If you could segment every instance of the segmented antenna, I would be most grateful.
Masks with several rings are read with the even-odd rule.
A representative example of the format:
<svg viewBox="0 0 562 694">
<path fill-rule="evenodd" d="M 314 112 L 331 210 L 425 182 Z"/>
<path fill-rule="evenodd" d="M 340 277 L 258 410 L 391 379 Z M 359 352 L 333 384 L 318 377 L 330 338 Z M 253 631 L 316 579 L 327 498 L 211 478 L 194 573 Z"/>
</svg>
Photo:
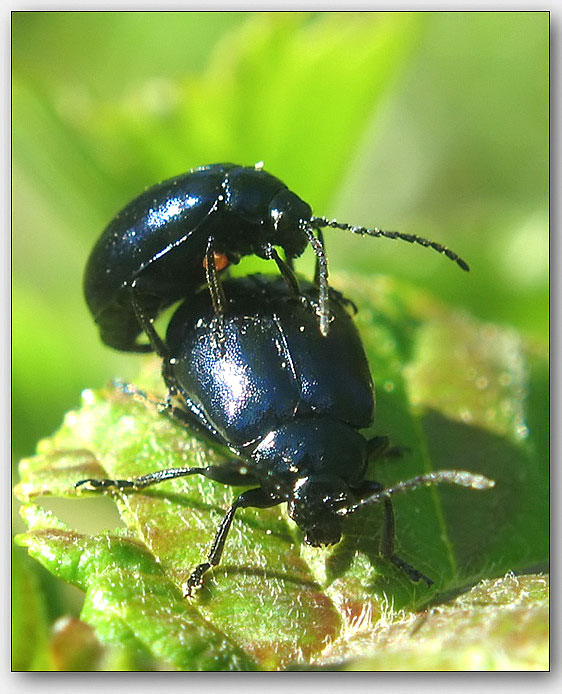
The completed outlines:
<svg viewBox="0 0 562 694">
<path fill-rule="evenodd" d="M 398 483 L 393 487 L 387 488 L 373 494 L 354 505 L 341 510 L 341 515 L 347 515 L 354 512 L 364 506 L 373 503 L 378 503 L 398 493 L 419 488 L 423 486 L 428 486 L 441 483 L 453 484 L 478 490 L 483 490 L 495 487 L 495 482 L 482 475 L 460 470 L 443 470 L 429 473 L 412 478 Z"/>
<path fill-rule="evenodd" d="M 322 217 L 312 217 L 310 222 L 313 226 L 320 227 L 327 227 L 345 230 L 356 234 L 404 240 L 410 243 L 416 243 L 425 247 L 429 247 L 440 253 L 445 255 L 451 260 L 456 262 L 464 271 L 469 271 L 469 267 L 466 262 L 450 249 L 441 244 L 412 234 L 408 234 L 395 231 L 387 231 L 376 228 L 368 228 L 360 226 L 355 226 Z"/>
</svg>

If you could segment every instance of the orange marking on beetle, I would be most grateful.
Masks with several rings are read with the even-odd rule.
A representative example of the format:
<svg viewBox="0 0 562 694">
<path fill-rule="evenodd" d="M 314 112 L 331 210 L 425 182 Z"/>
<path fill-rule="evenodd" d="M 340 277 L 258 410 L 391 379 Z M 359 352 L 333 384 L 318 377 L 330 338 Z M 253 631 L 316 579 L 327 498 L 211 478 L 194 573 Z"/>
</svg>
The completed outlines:
<svg viewBox="0 0 562 694">
<path fill-rule="evenodd" d="M 230 264 L 226 255 L 226 254 L 213 251 L 213 255 L 215 267 L 217 271 L 223 270 L 225 268 Z M 204 256 L 203 261 L 203 266 L 206 270 L 208 265 L 206 256 Z"/>
</svg>

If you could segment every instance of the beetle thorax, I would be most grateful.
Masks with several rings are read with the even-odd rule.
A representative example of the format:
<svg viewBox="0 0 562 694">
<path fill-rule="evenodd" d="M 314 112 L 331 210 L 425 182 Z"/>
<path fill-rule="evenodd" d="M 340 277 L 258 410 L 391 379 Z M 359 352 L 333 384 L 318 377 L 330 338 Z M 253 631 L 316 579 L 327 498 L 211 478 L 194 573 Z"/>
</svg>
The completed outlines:
<svg viewBox="0 0 562 694">
<path fill-rule="evenodd" d="M 313 417 L 294 420 L 267 434 L 251 453 L 252 469 L 265 492 L 287 502 L 290 516 L 306 534 L 305 541 L 314 545 L 337 543 L 341 535 L 339 511 L 353 503 L 352 488 L 360 485 L 364 478 L 367 457 L 365 440 L 360 434 L 347 424 L 324 417 Z"/>
</svg>

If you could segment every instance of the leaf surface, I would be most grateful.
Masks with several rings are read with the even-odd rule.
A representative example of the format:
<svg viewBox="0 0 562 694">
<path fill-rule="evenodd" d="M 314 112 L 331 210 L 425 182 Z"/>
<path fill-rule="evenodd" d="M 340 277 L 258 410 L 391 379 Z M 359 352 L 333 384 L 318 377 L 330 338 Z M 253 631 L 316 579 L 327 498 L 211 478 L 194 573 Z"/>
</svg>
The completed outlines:
<svg viewBox="0 0 562 694">
<path fill-rule="evenodd" d="M 371 505 L 346 520 L 343 541 L 330 548 L 308 548 L 284 508 L 240 510 L 235 519 L 221 565 L 210 572 L 202 590 L 191 600 L 182 599 L 180 588 L 194 567 L 202 561 L 226 509 L 239 491 L 197 476 L 174 480 L 140 492 L 112 493 L 126 528 L 92 536 L 66 527 L 36 504 L 41 496 L 88 497 L 74 490 L 75 481 L 93 477 L 125 478 L 169 467 L 216 464 L 227 456 L 158 413 L 157 407 L 114 388 L 84 392 L 82 407 L 69 413 L 56 435 L 40 443 L 37 456 L 21 462 L 21 481 L 16 490 L 30 530 L 18 540 L 52 572 L 87 592 L 82 618 L 95 627 L 101 642 L 121 645 L 175 669 L 277 669 L 296 663 L 321 663 L 327 647 L 344 658 L 349 631 L 398 609 L 414 610 L 478 580 L 546 562 L 548 546 L 548 436 L 548 370 L 546 353 L 507 329 L 480 323 L 407 286 L 387 278 L 374 278 L 370 283 L 342 276 L 333 282 L 356 302 L 360 310 L 357 317 L 377 387 L 377 414 L 371 433 L 391 435 L 393 443 L 408 448 L 403 457 L 378 464 L 369 474 L 386 486 L 421 473 L 442 469 L 467 469 L 495 479 L 496 487 L 485 492 L 447 486 L 421 489 L 395 497 L 398 554 L 436 581 L 433 588 L 413 583 L 379 556 L 381 509 Z M 155 395 L 163 396 L 157 361 L 148 361 L 137 383 Z"/>
</svg>

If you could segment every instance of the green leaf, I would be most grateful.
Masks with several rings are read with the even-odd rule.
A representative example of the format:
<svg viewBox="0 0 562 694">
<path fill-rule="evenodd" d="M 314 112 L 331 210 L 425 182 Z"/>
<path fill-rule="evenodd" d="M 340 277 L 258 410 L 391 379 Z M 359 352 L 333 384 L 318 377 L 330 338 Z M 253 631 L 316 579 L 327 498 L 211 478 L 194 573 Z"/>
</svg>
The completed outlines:
<svg viewBox="0 0 562 694">
<path fill-rule="evenodd" d="M 89 537 L 65 528 L 63 524 L 51 515 L 34 506 L 23 506 L 22 512 L 33 531 L 18 537 L 19 542 L 52 573 L 86 591 L 86 599 L 82 612 L 82 619 L 93 626 L 102 642 L 119 646 L 139 659 L 156 659 L 166 665 L 166 669 L 221 670 L 245 670 L 254 669 L 251 659 L 247 657 L 225 636 L 206 622 L 182 597 L 180 592 L 165 574 L 158 561 L 138 540 L 109 533 L 102 537 Z"/>
<path fill-rule="evenodd" d="M 377 414 L 372 433 L 390 434 L 394 443 L 408 448 L 402 459 L 379 463 L 369 476 L 387 484 L 437 469 L 465 469 L 484 474 L 496 481 L 494 490 L 476 491 L 453 487 L 425 488 L 396 497 L 397 553 L 436 581 L 432 589 L 413 583 L 379 556 L 381 510 L 372 505 L 346 520 L 342 542 L 330 548 L 307 547 L 283 508 L 241 510 L 234 521 L 221 565 L 209 573 L 203 588 L 192 600 L 182 599 L 180 588 L 195 566 L 204 559 L 222 516 L 239 491 L 198 477 L 173 480 L 141 492 L 111 493 L 127 528 L 92 536 L 67 528 L 35 504 L 40 496 L 53 495 L 76 499 L 88 496 L 73 489 L 76 481 L 92 477 L 124 478 L 173 466 L 220 464 L 226 453 L 192 437 L 189 432 L 158 413 L 157 407 L 114 388 L 84 392 L 81 409 L 69 413 L 53 438 L 41 442 L 36 456 L 21 462 L 17 496 L 27 504 L 23 513 L 30 530 L 18 540 L 52 572 L 87 592 L 82 619 L 94 627 L 102 643 L 119 645 L 175 669 L 277 669 L 297 663 L 323 663 L 327 645 L 344 660 L 349 633 L 362 624 L 371 626 L 398 609 L 415 609 L 478 580 L 546 562 L 548 554 L 548 369 L 546 352 L 507 329 L 480 323 L 407 286 L 386 278 L 373 278 L 370 283 L 340 276 L 333 284 L 352 297 L 360 309 L 357 317 L 377 387 Z M 150 360 L 136 382 L 154 395 L 163 395 L 158 363 Z"/>
<path fill-rule="evenodd" d="M 396 502 L 398 535 L 407 556 L 413 556 L 418 567 L 434 578 L 437 570 L 441 587 L 459 588 L 484 576 L 546 564 L 548 556 L 548 392 L 548 350 L 525 339 L 511 329 L 477 321 L 468 314 L 447 307 L 425 293 L 388 278 L 376 278 L 367 290 L 363 281 L 339 282 L 343 290 L 363 306 L 358 316 L 377 389 L 376 432 L 389 432 L 395 442 L 410 449 L 397 471 L 394 463 L 387 463 L 375 474 L 385 483 L 438 469 L 463 469 L 483 474 L 497 482 L 493 491 L 474 492 L 456 487 L 428 488 L 415 492 L 416 499 L 402 495 Z M 414 503 L 418 509 L 413 515 L 405 510 Z"/>
<path fill-rule="evenodd" d="M 509 573 L 502 579 L 484 580 L 468 592 L 449 602 L 420 613 L 401 614 L 379 622 L 374 628 L 362 623 L 345 643 L 329 649 L 324 653 L 325 669 L 355 671 L 399 670 L 404 671 L 491 671 L 547 671 L 549 667 L 549 577 L 528 575 L 518 576 Z"/>
<path fill-rule="evenodd" d="M 17 671 L 23 671 L 51 669 L 51 659 L 48 650 L 48 631 L 45 601 L 35 573 L 33 564 L 19 548 L 12 547 L 12 670 Z"/>
</svg>

